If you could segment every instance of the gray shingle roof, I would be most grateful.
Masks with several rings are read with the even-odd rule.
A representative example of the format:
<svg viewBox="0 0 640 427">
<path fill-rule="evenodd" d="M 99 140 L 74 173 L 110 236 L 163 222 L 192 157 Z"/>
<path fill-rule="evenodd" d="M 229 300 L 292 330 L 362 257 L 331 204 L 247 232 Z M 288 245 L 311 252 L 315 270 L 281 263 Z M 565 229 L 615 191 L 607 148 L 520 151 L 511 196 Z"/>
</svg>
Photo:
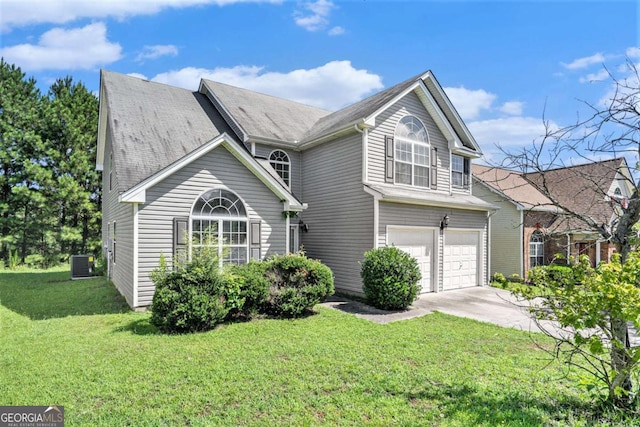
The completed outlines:
<svg viewBox="0 0 640 427">
<path fill-rule="evenodd" d="M 204 83 L 248 135 L 254 137 L 272 139 L 292 143 L 301 141 L 306 132 L 322 117 L 329 115 L 330 111 L 288 100 L 236 87 L 221 83 L 203 79 Z"/>
<path fill-rule="evenodd" d="M 328 134 L 334 131 L 339 130 L 350 124 L 366 118 L 375 112 L 416 82 L 424 73 L 415 76 L 367 98 L 321 118 L 309 130 L 302 140 L 306 141 L 310 141 Z"/>
<path fill-rule="evenodd" d="M 109 114 L 108 120 L 113 144 L 114 168 L 118 182 L 118 191 L 122 193 L 162 169 L 224 132 L 231 133 L 229 128 L 205 96 L 199 93 L 112 72 L 101 71 L 102 102 L 107 102 Z"/>
</svg>

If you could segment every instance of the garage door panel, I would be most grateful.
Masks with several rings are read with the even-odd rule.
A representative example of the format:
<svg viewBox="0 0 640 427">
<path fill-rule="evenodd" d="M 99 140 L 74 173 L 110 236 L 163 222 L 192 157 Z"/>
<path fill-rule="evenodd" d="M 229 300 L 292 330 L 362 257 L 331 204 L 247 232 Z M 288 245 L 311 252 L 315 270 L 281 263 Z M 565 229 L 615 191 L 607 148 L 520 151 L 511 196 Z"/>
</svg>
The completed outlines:
<svg viewBox="0 0 640 427">
<path fill-rule="evenodd" d="M 457 289 L 466 287 L 477 286 L 478 282 L 478 265 L 479 244 L 480 240 L 478 232 L 463 232 L 447 231 L 445 237 L 443 255 L 443 290 Z"/>
<path fill-rule="evenodd" d="M 401 228 L 389 227 L 387 233 L 387 244 L 396 246 L 399 249 L 405 251 L 416 259 L 422 276 L 419 285 L 421 289 L 419 293 L 424 293 L 433 291 L 431 278 L 433 269 L 432 268 L 434 257 L 433 253 L 434 243 L 434 235 L 433 230 L 413 228 Z"/>
</svg>

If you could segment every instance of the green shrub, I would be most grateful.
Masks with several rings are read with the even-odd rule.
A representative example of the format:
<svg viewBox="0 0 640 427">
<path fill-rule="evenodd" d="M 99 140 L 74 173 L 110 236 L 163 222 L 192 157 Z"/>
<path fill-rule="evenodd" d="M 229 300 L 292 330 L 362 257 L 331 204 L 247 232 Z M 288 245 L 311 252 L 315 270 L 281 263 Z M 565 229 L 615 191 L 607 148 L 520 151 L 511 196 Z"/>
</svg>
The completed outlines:
<svg viewBox="0 0 640 427">
<path fill-rule="evenodd" d="M 283 317 L 297 317 L 303 315 L 328 296 L 334 294 L 334 287 L 333 274 L 327 266 L 316 260 L 310 259 L 302 254 L 291 254 L 287 255 L 278 255 L 267 260 L 266 277 L 269 283 L 268 294 L 262 306 L 263 311 L 267 314 Z"/>
<path fill-rule="evenodd" d="M 259 313 L 266 300 L 269 293 L 270 283 L 266 276 L 266 271 L 269 266 L 269 262 L 257 261 L 252 260 L 248 263 L 240 266 L 232 265 L 228 267 L 228 271 L 238 283 L 240 288 L 241 298 L 244 299 L 244 304 L 237 314 L 241 316 L 249 318 L 253 317 Z"/>
<path fill-rule="evenodd" d="M 184 268 L 164 275 L 158 271 L 151 275 L 156 279 L 156 290 L 153 298 L 152 307 L 151 323 L 164 332 L 171 333 L 183 333 L 209 330 L 213 328 L 224 320 L 230 312 L 240 310 L 243 304 L 239 284 L 228 275 L 222 274 L 218 266 L 217 259 L 207 259 L 201 256 L 186 264 Z"/>
<path fill-rule="evenodd" d="M 492 286 L 504 289 L 506 289 L 508 284 L 508 280 L 504 275 L 503 273 L 497 272 L 495 273 L 494 273 L 492 277 L 491 284 Z"/>
<path fill-rule="evenodd" d="M 418 264 L 415 258 L 395 247 L 391 246 L 371 250 L 365 253 L 361 268 L 361 277 L 363 281 L 363 287 L 367 300 L 376 307 L 383 309 L 405 309 L 416 300 L 419 290 L 418 282 L 421 276 Z"/>
</svg>

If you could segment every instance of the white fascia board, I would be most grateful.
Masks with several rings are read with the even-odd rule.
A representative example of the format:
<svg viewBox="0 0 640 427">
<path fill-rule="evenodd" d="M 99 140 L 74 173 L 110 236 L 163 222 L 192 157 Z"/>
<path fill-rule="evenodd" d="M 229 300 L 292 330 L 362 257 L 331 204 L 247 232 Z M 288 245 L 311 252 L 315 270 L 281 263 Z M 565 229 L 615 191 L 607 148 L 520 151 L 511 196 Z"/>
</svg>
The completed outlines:
<svg viewBox="0 0 640 427">
<path fill-rule="evenodd" d="M 258 144 L 275 147 L 291 149 L 295 151 L 299 151 L 298 141 L 286 141 L 270 138 L 256 136 L 252 135 L 248 135 L 246 141 L 252 144 Z"/>
<path fill-rule="evenodd" d="M 214 93 L 209 87 L 203 79 L 201 79 L 198 91 L 206 96 L 214 105 L 215 108 L 220 107 L 223 111 L 226 116 L 233 122 L 242 133 L 242 142 L 245 143 L 247 142 L 249 137 L 247 132 L 243 128 Z"/>
<path fill-rule="evenodd" d="M 487 211 L 495 211 L 500 208 L 493 206 L 476 206 L 465 203 L 457 202 L 442 202 L 436 201 L 415 199 L 407 197 L 397 196 L 386 196 L 381 199 L 382 201 L 416 205 L 438 207 L 460 209 L 486 212 Z"/>
<path fill-rule="evenodd" d="M 99 99 L 99 114 L 97 146 L 96 157 L 96 170 L 101 172 L 104 168 L 104 163 L 106 144 L 106 134 L 108 114 L 106 104 L 107 104 L 106 93 L 102 81 L 102 72 L 101 77 Z"/>
<path fill-rule="evenodd" d="M 428 72 L 425 78 L 429 79 L 437 90 L 446 104 L 448 109 L 449 109 L 461 126 L 461 127 L 465 133 L 465 135 L 469 140 L 476 150 L 477 152 L 481 153 L 481 150 L 478 144 L 461 118 L 457 112 L 455 108 L 451 103 L 448 97 L 439 83 L 431 73 L 432 72 Z"/>
<path fill-rule="evenodd" d="M 425 107 L 432 116 L 436 124 L 447 140 L 449 147 L 453 152 L 454 148 L 458 149 L 464 147 L 464 145 L 433 97 L 424 83 L 422 78 L 418 84 L 430 105 L 425 105 Z M 483 154 L 478 150 L 474 155 L 478 153 L 481 155 Z M 471 153 L 474 151 L 470 150 L 468 151 Z"/>
</svg>

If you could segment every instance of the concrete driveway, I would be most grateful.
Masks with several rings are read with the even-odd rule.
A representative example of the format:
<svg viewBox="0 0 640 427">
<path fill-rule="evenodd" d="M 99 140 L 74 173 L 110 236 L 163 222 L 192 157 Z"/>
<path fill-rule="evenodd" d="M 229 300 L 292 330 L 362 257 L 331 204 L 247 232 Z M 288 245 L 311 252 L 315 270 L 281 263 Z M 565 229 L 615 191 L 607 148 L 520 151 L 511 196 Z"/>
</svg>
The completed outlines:
<svg viewBox="0 0 640 427">
<path fill-rule="evenodd" d="M 422 316 L 436 311 L 461 317 L 465 317 L 506 327 L 510 327 L 522 330 L 539 331 L 524 307 L 520 307 L 510 292 L 501 289 L 490 287 L 475 287 L 438 293 L 423 294 L 408 310 L 398 311 L 386 311 L 377 309 L 364 304 L 344 298 L 332 297 L 322 305 L 354 314 L 358 317 L 380 323 L 387 323 Z"/>
</svg>

